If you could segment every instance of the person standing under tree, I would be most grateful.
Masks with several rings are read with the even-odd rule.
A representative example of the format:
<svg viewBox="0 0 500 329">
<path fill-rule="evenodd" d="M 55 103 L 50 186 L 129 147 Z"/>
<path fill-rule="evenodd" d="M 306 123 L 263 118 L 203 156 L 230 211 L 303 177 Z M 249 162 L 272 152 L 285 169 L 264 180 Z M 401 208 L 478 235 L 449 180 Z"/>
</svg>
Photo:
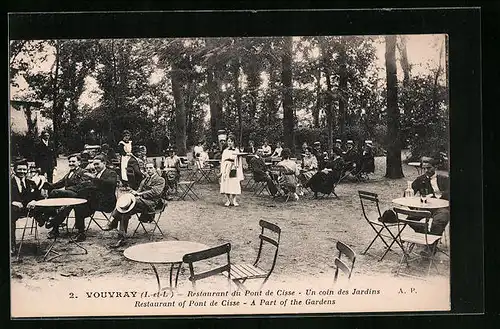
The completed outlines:
<svg viewBox="0 0 500 329">
<path fill-rule="evenodd" d="M 53 173 L 57 166 L 57 156 L 55 151 L 55 147 L 52 141 L 49 140 L 50 134 L 46 131 L 41 132 L 41 139 L 35 144 L 34 155 L 35 166 L 41 170 L 41 174 L 46 176 L 48 182 L 51 183 L 53 182 Z"/>
<path fill-rule="evenodd" d="M 234 135 L 229 135 L 226 142 L 227 146 L 222 153 L 220 171 L 219 175 L 220 179 L 220 193 L 225 194 L 226 198 L 225 206 L 228 207 L 232 205 L 235 206 L 239 206 L 236 196 L 241 194 L 241 186 L 240 182 L 244 179 L 241 157 L 238 155 L 239 149 L 235 147 L 235 139 Z"/>
<path fill-rule="evenodd" d="M 132 142 L 130 139 L 131 135 L 128 130 L 123 130 L 123 136 L 122 140 L 118 144 L 119 148 L 119 152 L 121 156 L 120 171 L 121 174 L 120 177 L 124 186 L 128 186 L 127 168 L 129 159 L 132 155 Z"/>
</svg>

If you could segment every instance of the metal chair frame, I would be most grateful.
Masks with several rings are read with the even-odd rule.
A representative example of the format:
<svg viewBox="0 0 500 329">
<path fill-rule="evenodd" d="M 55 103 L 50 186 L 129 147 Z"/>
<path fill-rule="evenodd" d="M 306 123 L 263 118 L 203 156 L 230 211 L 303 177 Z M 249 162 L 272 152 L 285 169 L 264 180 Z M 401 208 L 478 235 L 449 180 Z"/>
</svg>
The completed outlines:
<svg viewBox="0 0 500 329">
<path fill-rule="evenodd" d="M 231 279 L 241 290 L 246 290 L 244 284 L 247 280 L 260 279 L 264 279 L 260 286 L 259 291 L 265 285 L 272 273 L 275 267 L 277 259 L 281 234 L 281 228 L 276 225 L 260 219 L 259 224 L 261 228 L 261 232 L 259 236 L 260 243 L 259 244 L 259 248 L 256 259 L 252 265 L 246 264 L 232 264 L 231 266 L 232 270 Z M 275 251 L 271 268 L 267 272 L 258 266 L 261 259 L 262 249 L 264 242 L 268 243 L 275 247 Z M 265 229 L 277 234 L 277 238 L 266 235 Z"/>
<path fill-rule="evenodd" d="M 153 215 L 153 220 L 148 224 L 153 224 L 154 226 L 152 230 L 147 230 L 144 224 L 146 224 L 145 223 L 139 220 L 140 216 L 139 212 L 135 214 L 138 220 L 138 224 L 135 229 L 132 235 L 132 238 L 136 233 L 140 226 L 149 237 L 150 241 L 152 239 L 157 228 L 162 237 L 166 237 L 159 226 L 159 221 L 167 206 L 167 201 L 163 199 L 163 203 L 161 208 L 154 211 L 154 212 L 149 213 L 147 214 Z"/>
<path fill-rule="evenodd" d="M 370 226 L 375 232 L 376 234 L 365 250 L 362 253 L 363 255 L 367 253 L 377 239 L 380 239 L 383 243 L 385 245 L 386 249 L 382 256 L 380 257 L 379 261 L 382 261 L 383 259 L 390 250 L 395 243 L 402 249 L 404 248 L 398 240 L 398 238 L 401 233 L 398 226 L 398 223 L 386 223 L 375 220 L 370 219 L 367 214 L 364 201 L 374 202 L 376 206 L 377 212 L 377 219 L 381 219 L 382 215 L 380 208 L 378 196 L 376 193 L 364 191 L 358 191 L 364 219 L 365 219 Z M 391 228 L 398 228 L 398 231 L 395 235 L 391 230 Z M 385 239 L 390 240 L 389 242 Z"/>
<path fill-rule="evenodd" d="M 430 211 L 412 210 L 394 207 L 394 210 L 398 216 L 398 226 L 400 226 L 400 232 L 404 233 L 399 235 L 399 240 L 403 248 L 403 255 L 401 258 L 396 275 L 400 274 L 401 267 L 404 262 L 409 268 L 409 263 L 421 259 L 425 259 L 429 260 L 429 263 L 427 271 L 427 277 L 429 274 L 433 264 L 437 272 L 438 270 L 435 261 L 435 255 L 438 250 L 437 245 L 442 237 L 442 236 L 433 235 L 429 234 L 429 221 L 431 217 Z M 411 258 L 411 254 L 415 254 L 412 250 L 418 245 L 426 246 L 428 249 L 427 255 L 421 254 L 414 258 Z M 413 232 L 407 235 L 402 231 L 410 224 L 418 227 L 422 227 L 424 233 Z M 416 218 L 423 219 L 423 222 L 414 220 L 407 218 Z M 401 214 L 404 218 L 400 217 Z"/>
</svg>

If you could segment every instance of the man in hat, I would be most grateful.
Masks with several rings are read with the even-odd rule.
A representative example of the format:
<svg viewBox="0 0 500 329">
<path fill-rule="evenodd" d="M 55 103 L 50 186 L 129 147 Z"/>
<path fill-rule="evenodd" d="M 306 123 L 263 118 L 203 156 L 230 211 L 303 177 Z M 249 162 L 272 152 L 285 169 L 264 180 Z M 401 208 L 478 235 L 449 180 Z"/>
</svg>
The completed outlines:
<svg viewBox="0 0 500 329">
<path fill-rule="evenodd" d="M 34 182 L 26 177 L 28 170 L 28 163 L 24 160 L 20 160 L 14 164 L 14 174 L 11 179 L 11 214 L 10 212 L 11 220 L 11 255 L 15 253 L 16 245 L 16 221 L 20 218 L 27 215 L 28 211 L 34 208 L 36 200 L 42 199 L 41 193 Z"/>
<path fill-rule="evenodd" d="M 368 140 L 366 140 L 364 146 L 363 145 L 363 150 L 361 154 L 360 161 L 361 171 L 364 173 L 374 173 L 375 168 L 374 157 L 373 146 L 372 141 Z"/>
<path fill-rule="evenodd" d="M 327 162 L 328 158 L 327 153 L 325 156 L 325 152 L 322 149 L 321 144 L 319 141 L 315 141 L 317 142 L 314 142 L 313 147 L 312 154 L 316 157 L 318 165 L 318 170 L 321 170 L 325 168 L 326 160 Z"/>
<path fill-rule="evenodd" d="M 55 147 L 52 141 L 50 141 L 50 134 L 46 131 L 41 132 L 40 140 L 35 144 L 34 151 L 34 158 L 36 167 L 41 168 L 41 174 L 47 176 L 48 182 L 52 183 L 53 179 L 53 172 L 57 165 L 57 156 Z"/>
<path fill-rule="evenodd" d="M 342 140 L 340 139 L 336 139 L 335 142 L 333 149 L 333 153 L 338 156 L 342 156 L 342 155 L 344 151 L 342 148 Z"/>
<path fill-rule="evenodd" d="M 142 181 L 137 190 L 131 190 L 130 193 L 124 194 L 117 202 L 116 206 L 111 215 L 112 219 L 111 223 L 105 228 L 106 231 L 116 229 L 120 221 L 121 227 L 119 233 L 120 238 L 118 242 L 112 246 L 116 248 L 122 246 L 125 242 L 127 228 L 130 217 L 134 214 L 141 213 L 141 220 L 145 221 L 150 220 L 147 215 L 152 212 L 154 212 L 156 207 L 160 206 L 163 201 L 161 196 L 165 186 L 165 180 L 159 176 L 153 163 L 149 161 L 146 164 L 146 176 Z"/>
<path fill-rule="evenodd" d="M 346 164 L 346 170 L 348 171 L 352 171 L 356 169 L 356 164 L 358 161 L 358 155 L 354 146 L 354 142 L 351 140 L 347 140 L 346 145 L 346 150 L 343 154 L 343 159 Z"/>
<path fill-rule="evenodd" d="M 144 166 L 143 162 L 145 154 L 146 154 L 146 150 L 145 146 L 139 146 L 136 148 L 134 147 L 132 154 L 129 159 L 127 165 L 126 172 L 127 170 L 127 177 L 128 185 L 133 189 L 137 189 L 144 176 L 143 170 L 140 168 Z"/>
</svg>

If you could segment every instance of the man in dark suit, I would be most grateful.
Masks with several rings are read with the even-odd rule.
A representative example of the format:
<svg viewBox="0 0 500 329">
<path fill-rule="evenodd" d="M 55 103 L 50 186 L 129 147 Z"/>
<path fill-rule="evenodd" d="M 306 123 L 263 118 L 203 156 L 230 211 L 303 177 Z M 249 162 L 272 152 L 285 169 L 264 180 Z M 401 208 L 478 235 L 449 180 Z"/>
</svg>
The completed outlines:
<svg viewBox="0 0 500 329">
<path fill-rule="evenodd" d="M 117 248 L 125 243 L 125 240 L 128 222 L 132 215 L 137 213 L 141 213 L 141 217 L 155 211 L 156 207 L 161 206 L 163 201 L 161 196 L 165 186 L 165 179 L 158 175 L 157 171 L 152 162 L 146 162 L 146 176 L 141 182 L 137 190 L 132 190 L 127 194 L 120 198 L 120 200 L 111 214 L 112 220 L 110 224 L 105 230 L 109 230 L 116 229 L 119 222 L 121 222 L 120 239 L 113 247 Z"/>
<path fill-rule="evenodd" d="M 45 183 L 46 187 L 49 191 L 49 198 L 60 198 L 65 197 L 72 198 L 76 198 L 80 197 L 80 192 L 90 187 L 91 183 L 91 178 L 84 174 L 86 171 L 80 167 L 81 159 L 79 155 L 71 155 L 68 159 L 68 163 L 70 170 L 65 176 L 55 183 Z M 58 207 L 51 209 L 44 209 L 43 213 L 37 214 L 36 219 L 41 226 L 46 220 L 46 228 L 54 228 L 49 233 L 49 238 L 54 238 L 59 232 L 59 225 L 67 218 L 73 207 Z M 80 233 L 84 231 L 84 226 L 80 217 L 78 221 L 74 223 Z"/>
<path fill-rule="evenodd" d="M 44 131 L 41 135 L 41 139 L 35 144 L 34 153 L 35 166 L 41 169 L 41 174 L 47 176 L 48 182 L 52 183 L 53 179 L 53 172 L 57 165 L 57 156 L 55 148 L 52 141 L 49 140 L 50 136 L 48 132 Z"/>
<path fill-rule="evenodd" d="M 106 167 L 106 159 L 102 156 L 98 155 L 93 160 L 93 165 L 95 169 L 95 173 L 85 172 L 82 174 L 89 180 L 84 183 L 79 185 L 74 197 L 86 199 L 87 203 L 74 206 L 75 216 L 75 227 L 78 231 L 75 241 L 80 242 L 86 240 L 84 220 L 97 210 L 101 211 L 110 212 L 114 209 L 116 202 L 116 195 L 117 175 L 115 171 Z M 54 228 L 58 227 L 61 222 L 64 221 L 64 217 L 60 216 L 52 221 Z"/>
<path fill-rule="evenodd" d="M 42 199 L 41 193 L 34 182 L 26 178 L 28 170 L 28 165 L 26 161 L 20 161 L 15 163 L 14 168 L 14 174 L 11 179 L 11 254 L 15 253 L 16 245 L 16 221 L 20 218 L 27 215 L 29 210 L 34 209 L 36 200 Z"/>
<path fill-rule="evenodd" d="M 275 182 L 271 177 L 269 169 L 265 163 L 264 159 L 262 157 L 262 152 L 258 151 L 256 155 L 248 156 L 247 159 L 248 164 L 253 176 L 254 182 L 266 182 L 269 191 L 274 197 L 278 193 L 278 189 Z"/>
<path fill-rule="evenodd" d="M 421 194 L 424 193 L 427 195 L 432 194 L 430 195 L 434 196 L 434 190 L 431 183 L 431 177 L 434 176 L 435 172 L 435 168 L 432 166 L 428 168 L 424 174 L 418 177 L 413 181 L 411 186 L 414 192 L 415 195 L 417 192 Z"/>
</svg>

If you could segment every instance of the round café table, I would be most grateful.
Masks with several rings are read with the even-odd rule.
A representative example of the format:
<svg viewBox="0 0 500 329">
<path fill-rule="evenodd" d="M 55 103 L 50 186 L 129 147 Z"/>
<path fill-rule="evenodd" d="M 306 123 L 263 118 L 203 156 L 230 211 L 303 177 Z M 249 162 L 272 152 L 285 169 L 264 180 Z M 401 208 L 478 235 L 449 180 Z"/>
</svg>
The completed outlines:
<svg viewBox="0 0 500 329">
<path fill-rule="evenodd" d="M 419 196 L 415 197 L 405 197 L 399 198 L 392 200 L 393 203 L 411 208 L 425 210 L 429 210 L 449 207 L 449 201 L 447 200 L 435 198 L 427 197 L 427 202 L 425 203 L 421 202 L 421 200 Z"/>
<path fill-rule="evenodd" d="M 177 287 L 178 277 L 183 261 L 183 256 L 186 254 L 203 250 L 209 248 L 208 246 L 200 243 L 188 241 L 161 241 L 135 245 L 128 248 L 124 251 L 124 256 L 128 259 L 137 262 L 150 264 L 156 276 L 159 293 L 162 290 L 159 276 L 155 264 L 170 264 L 170 289 L 172 292 L 174 287 L 172 284 L 174 268 L 177 270 L 175 280 L 175 287 Z"/>
<path fill-rule="evenodd" d="M 87 199 L 75 198 L 46 198 L 48 199 L 39 200 L 35 202 L 35 207 L 54 207 L 73 206 L 83 204 L 87 202 Z M 54 259 L 63 255 L 63 254 L 53 249 L 57 241 L 57 235 L 52 242 L 44 256 L 43 259 L 49 261 Z M 85 248 L 77 242 L 74 239 L 70 238 L 69 243 L 73 244 L 84 251 L 84 255 L 88 253 L 86 248 Z M 50 253 L 54 253 L 56 256 L 46 259 Z"/>
</svg>

